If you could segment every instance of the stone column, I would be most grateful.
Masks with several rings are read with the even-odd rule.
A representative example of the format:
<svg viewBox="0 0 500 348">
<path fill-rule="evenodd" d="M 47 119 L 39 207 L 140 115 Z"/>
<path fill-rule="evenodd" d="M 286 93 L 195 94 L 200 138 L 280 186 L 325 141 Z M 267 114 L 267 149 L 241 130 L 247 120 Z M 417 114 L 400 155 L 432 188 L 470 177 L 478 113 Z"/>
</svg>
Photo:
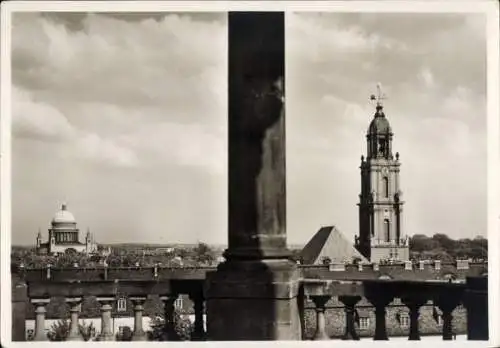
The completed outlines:
<svg viewBox="0 0 500 348">
<path fill-rule="evenodd" d="M 143 329 L 143 318 L 144 304 L 146 300 L 146 297 L 129 297 L 134 306 L 134 330 L 132 336 L 132 341 L 147 341 L 147 337 L 145 332 Z"/>
<path fill-rule="evenodd" d="M 45 332 L 45 325 L 46 307 L 49 303 L 51 299 L 32 299 L 31 302 L 35 307 L 35 312 L 36 316 L 35 323 L 35 328 L 34 341 L 47 341 L 48 339 L 47 335 Z"/>
<path fill-rule="evenodd" d="M 416 295 L 414 296 L 410 296 L 405 298 L 401 298 L 402 303 L 404 303 L 409 309 L 410 325 L 409 340 L 420 340 L 419 323 L 420 308 L 427 302 L 427 300 Z"/>
<path fill-rule="evenodd" d="M 174 341 L 178 340 L 177 333 L 176 335 L 174 324 L 174 314 L 175 308 L 174 303 L 178 296 L 176 293 L 171 295 L 166 295 L 160 296 L 160 300 L 164 303 L 164 309 L 165 329 L 164 336 L 162 340 L 165 341 Z"/>
<path fill-rule="evenodd" d="M 99 298 L 98 296 L 97 300 L 100 304 L 101 316 L 101 330 L 100 334 L 98 338 L 99 341 L 114 341 L 115 339 L 111 325 L 112 316 L 111 314 L 112 308 L 112 304 L 115 299 L 114 297 L 105 297 Z"/>
<path fill-rule="evenodd" d="M 190 295 L 190 297 L 193 302 L 195 315 L 194 328 L 192 334 L 191 341 L 201 341 L 205 339 L 204 320 L 203 315 L 204 317 L 204 299 L 202 293 L 195 293 Z"/>
<path fill-rule="evenodd" d="M 316 340 L 329 340 L 330 338 L 326 331 L 325 310 L 325 306 L 328 301 L 331 297 L 330 295 L 309 295 L 310 299 L 312 300 L 315 305 L 316 315 L 316 331 L 315 335 L 313 339 Z"/>
<path fill-rule="evenodd" d="M 388 340 L 387 330 L 386 325 L 386 307 L 392 302 L 393 298 L 392 296 L 388 296 L 383 293 L 374 293 L 367 296 L 368 301 L 375 307 L 376 324 L 375 331 L 374 340 Z"/>
<path fill-rule="evenodd" d="M 341 338 L 344 340 L 359 340 L 359 336 L 356 331 L 354 313 L 356 304 L 361 300 L 361 296 L 339 296 L 339 300 L 344 304 L 346 323 L 344 336 Z"/>
<path fill-rule="evenodd" d="M 299 274 L 296 263 L 289 260 L 290 253 L 286 245 L 285 111 L 284 102 L 284 12 L 230 12 L 228 20 L 229 38 L 229 64 L 228 166 L 228 248 L 224 254 L 226 262 L 220 264 L 217 271 L 207 275 L 206 289 L 207 309 L 207 335 L 210 340 L 296 340 L 301 338 L 297 299 Z"/>
<path fill-rule="evenodd" d="M 79 327 L 79 320 L 78 322 L 79 314 L 80 310 L 81 312 L 81 307 L 82 297 L 78 297 L 74 298 L 66 298 L 66 302 L 70 305 L 70 318 L 71 316 L 70 329 L 66 341 L 83 341 L 83 338 L 80 332 Z"/>
</svg>

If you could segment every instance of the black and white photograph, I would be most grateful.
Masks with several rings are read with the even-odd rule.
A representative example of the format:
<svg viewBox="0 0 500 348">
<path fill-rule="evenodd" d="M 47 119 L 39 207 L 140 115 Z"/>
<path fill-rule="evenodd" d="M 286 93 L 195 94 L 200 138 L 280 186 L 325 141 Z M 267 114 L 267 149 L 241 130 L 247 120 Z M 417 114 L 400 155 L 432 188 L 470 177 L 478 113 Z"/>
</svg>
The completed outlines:
<svg viewBox="0 0 500 348">
<path fill-rule="evenodd" d="M 185 341 L 319 341 L 424 341 L 478 341 L 482 344 L 500 344 L 500 336 L 491 330 L 497 320 L 498 304 L 490 292 L 498 293 L 499 201 L 498 182 L 500 160 L 498 98 L 498 26 L 492 31 L 492 18 L 498 20 L 498 4 L 464 2 L 462 9 L 445 2 L 411 7 L 419 1 L 401 1 L 398 12 L 374 1 L 369 11 L 355 1 L 343 5 L 333 1 L 307 9 L 307 3 L 269 2 L 215 4 L 209 1 L 188 6 L 144 5 L 144 10 L 120 1 L 80 6 L 51 1 L 51 6 L 20 1 L 2 7 L 1 219 L 2 307 L 2 346 L 22 342 L 56 342 Z"/>
</svg>

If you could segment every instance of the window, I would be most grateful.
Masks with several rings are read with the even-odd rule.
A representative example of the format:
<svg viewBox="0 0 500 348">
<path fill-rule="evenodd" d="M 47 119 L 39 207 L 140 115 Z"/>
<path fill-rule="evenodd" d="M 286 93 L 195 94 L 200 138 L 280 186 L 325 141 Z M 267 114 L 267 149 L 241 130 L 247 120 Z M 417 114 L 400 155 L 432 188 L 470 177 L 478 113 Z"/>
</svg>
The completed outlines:
<svg viewBox="0 0 500 348">
<path fill-rule="evenodd" d="M 437 320 L 437 322 L 438 326 L 442 326 L 443 324 L 443 320 L 442 315 L 438 315 Z"/>
<path fill-rule="evenodd" d="M 360 317 L 359 323 L 359 327 L 361 330 L 365 330 L 369 329 L 370 323 L 370 319 L 367 317 Z"/>
<path fill-rule="evenodd" d="M 178 297 L 175 301 L 174 305 L 176 309 L 182 309 L 183 307 L 183 299 L 180 297 Z"/>
<path fill-rule="evenodd" d="M 122 312 L 126 311 L 127 303 L 126 299 L 124 298 L 119 298 L 117 302 L 117 311 Z"/>
<path fill-rule="evenodd" d="M 390 242 L 390 223 L 388 219 L 384 219 L 384 224 L 385 238 L 385 242 Z"/>
<path fill-rule="evenodd" d="M 385 177 L 383 179 L 383 188 L 385 197 L 388 198 L 389 196 L 389 186 L 388 179 L 389 178 Z"/>
<path fill-rule="evenodd" d="M 408 328 L 410 323 L 410 319 L 408 314 L 401 314 L 400 321 L 400 326 L 403 328 Z"/>
<path fill-rule="evenodd" d="M 398 259 L 398 249 L 390 249 L 390 257 L 393 259 Z"/>
</svg>

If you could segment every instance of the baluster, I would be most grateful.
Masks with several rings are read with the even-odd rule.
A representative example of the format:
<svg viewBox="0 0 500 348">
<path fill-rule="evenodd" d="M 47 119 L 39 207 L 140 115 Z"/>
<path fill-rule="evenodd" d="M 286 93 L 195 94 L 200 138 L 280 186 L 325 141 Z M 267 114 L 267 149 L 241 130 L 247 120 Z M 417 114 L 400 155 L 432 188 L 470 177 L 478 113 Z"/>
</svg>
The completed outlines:
<svg viewBox="0 0 500 348">
<path fill-rule="evenodd" d="M 146 300 L 146 297 L 129 297 L 134 306 L 134 331 L 132 335 L 132 341 L 146 341 L 147 339 L 146 333 L 143 329 L 143 318 L 144 304 Z"/>
<path fill-rule="evenodd" d="M 175 310 L 174 303 L 177 298 L 178 294 L 172 294 L 170 295 L 166 295 L 160 296 L 160 300 L 164 303 L 165 329 L 165 331 L 162 340 L 167 341 L 173 341 L 178 340 L 177 333 L 176 335 L 174 324 L 174 312 Z"/>
<path fill-rule="evenodd" d="M 374 294 L 367 295 L 367 299 L 375 308 L 376 325 L 375 330 L 374 340 L 388 340 L 388 337 L 386 323 L 386 307 L 393 301 L 393 297 L 383 293 L 372 293 Z"/>
<path fill-rule="evenodd" d="M 66 298 L 66 302 L 69 304 L 71 317 L 70 330 L 68 335 L 65 341 L 83 341 L 83 338 L 80 332 L 78 319 L 81 308 L 82 297 L 78 297 L 74 298 Z"/>
<path fill-rule="evenodd" d="M 457 307 L 460 302 L 460 298 L 458 294 L 454 296 L 454 293 L 447 292 L 447 295 L 443 294 L 433 301 L 435 305 L 439 307 L 442 312 L 443 325 L 442 330 L 442 336 L 443 340 L 453 340 L 453 327 L 452 322 L 453 318 L 452 314 L 453 310 Z"/>
<path fill-rule="evenodd" d="M 189 296 L 194 304 L 195 319 L 194 324 L 194 329 L 192 333 L 191 340 L 194 341 L 200 341 L 205 340 L 204 317 L 204 298 L 202 292 L 197 292 L 189 294 Z"/>
<path fill-rule="evenodd" d="M 416 295 L 409 297 L 401 298 L 402 303 L 404 303 L 409 309 L 410 325 L 409 340 L 420 340 L 419 323 L 420 308 L 427 302 L 427 300 Z"/>
<path fill-rule="evenodd" d="M 361 296 L 339 296 L 339 300 L 344 304 L 346 323 L 344 336 L 341 338 L 344 340 L 359 340 L 359 336 L 356 331 L 354 315 L 355 309 L 356 304 L 361 300 Z"/>
<path fill-rule="evenodd" d="M 49 303 L 51 299 L 32 299 L 31 302 L 35 307 L 36 318 L 35 323 L 35 330 L 34 341 L 47 341 L 48 339 L 47 335 L 45 332 L 45 325 L 46 307 Z"/>
<path fill-rule="evenodd" d="M 316 331 L 313 340 L 329 340 L 330 338 L 326 331 L 325 308 L 326 304 L 331 297 L 330 295 L 309 295 L 310 299 L 312 300 L 315 305 L 316 317 Z"/>
<path fill-rule="evenodd" d="M 112 304 L 115 299 L 114 297 L 102 297 L 96 299 L 100 303 L 101 317 L 101 332 L 98 338 L 99 341 L 114 341 L 115 339 L 111 325 L 111 321 L 112 317 L 111 316 Z"/>
</svg>

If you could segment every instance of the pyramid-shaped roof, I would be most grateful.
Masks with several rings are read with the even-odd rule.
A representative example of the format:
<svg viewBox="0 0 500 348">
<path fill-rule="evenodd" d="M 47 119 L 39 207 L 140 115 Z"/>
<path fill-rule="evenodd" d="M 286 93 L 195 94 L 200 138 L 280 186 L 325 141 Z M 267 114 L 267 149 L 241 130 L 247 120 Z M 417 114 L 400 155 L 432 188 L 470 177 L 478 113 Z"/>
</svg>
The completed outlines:
<svg viewBox="0 0 500 348">
<path fill-rule="evenodd" d="M 328 257 L 333 263 L 352 262 L 353 258 L 358 258 L 363 262 L 369 262 L 344 236 L 335 226 L 325 226 L 320 229 L 305 246 L 300 253 L 302 264 L 322 264 L 324 258 Z"/>
</svg>

